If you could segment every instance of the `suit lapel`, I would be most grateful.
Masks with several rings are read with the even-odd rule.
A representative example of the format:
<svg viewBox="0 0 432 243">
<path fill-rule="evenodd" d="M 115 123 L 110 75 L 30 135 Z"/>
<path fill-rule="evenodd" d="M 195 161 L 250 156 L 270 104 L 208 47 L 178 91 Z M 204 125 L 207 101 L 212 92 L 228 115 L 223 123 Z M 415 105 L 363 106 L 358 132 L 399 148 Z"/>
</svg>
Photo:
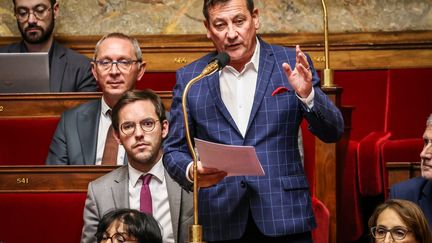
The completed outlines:
<svg viewBox="0 0 432 243">
<path fill-rule="evenodd" d="M 53 54 L 50 73 L 50 90 L 53 92 L 60 92 L 61 90 L 61 85 L 63 82 L 63 76 L 66 69 L 67 62 L 65 56 L 65 48 L 55 42 L 53 42 Z"/>
<path fill-rule="evenodd" d="M 85 111 L 77 115 L 77 126 L 79 138 L 81 144 L 81 148 L 83 152 L 84 164 L 94 165 L 96 157 L 96 152 L 98 129 L 99 121 L 101 110 L 100 112 L 101 106 L 101 101 L 99 100 L 89 104 L 89 108 Z"/>
<path fill-rule="evenodd" d="M 129 178 L 128 173 L 128 166 L 126 165 L 121 167 L 119 171 L 118 175 L 114 180 L 114 182 L 111 187 L 112 195 L 114 202 L 115 208 L 129 208 L 129 198 L 128 193 L 129 195 L 128 182 Z"/>
<path fill-rule="evenodd" d="M 421 196 L 419 200 L 419 204 L 423 211 L 425 215 L 428 219 L 432 219 L 432 207 L 431 209 L 432 201 L 432 181 L 428 180 L 430 181 L 427 181 L 423 188 Z"/>
<path fill-rule="evenodd" d="M 246 133 L 247 134 L 250 127 L 261 104 L 268 85 L 271 81 L 271 74 L 273 73 L 273 69 L 275 64 L 275 60 L 273 54 L 269 45 L 264 42 L 260 40 L 261 49 L 260 52 L 260 60 L 257 81 L 257 85 L 256 89 L 252 108 L 247 128 Z"/>
<path fill-rule="evenodd" d="M 170 177 L 166 170 L 165 171 L 165 177 L 168 195 L 171 217 L 171 218 L 174 237 L 177 243 L 178 237 L 178 236 L 180 213 L 181 206 L 182 196 L 181 197 L 182 190 L 178 184 Z"/>
<path fill-rule="evenodd" d="M 217 108 L 232 127 L 236 130 L 239 135 L 241 136 L 241 134 L 228 110 L 222 100 L 221 95 L 219 77 L 219 72 L 216 72 L 216 73 L 208 77 L 206 81 L 209 88 L 209 91 L 212 97 Z"/>
</svg>

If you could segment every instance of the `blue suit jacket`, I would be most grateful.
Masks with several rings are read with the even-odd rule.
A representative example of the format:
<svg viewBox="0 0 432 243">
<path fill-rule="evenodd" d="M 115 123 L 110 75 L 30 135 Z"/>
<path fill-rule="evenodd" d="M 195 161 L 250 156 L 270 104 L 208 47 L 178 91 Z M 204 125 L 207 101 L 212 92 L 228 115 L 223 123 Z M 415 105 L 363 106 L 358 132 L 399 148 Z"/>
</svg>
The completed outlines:
<svg viewBox="0 0 432 243">
<path fill-rule="evenodd" d="M 295 50 L 268 44 L 260 40 L 261 45 L 259 66 L 256 91 L 245 137 L 243 137 L 222 100 L 218 72 L 192 85 L 188 96 L 189 124 L 192 136 L 209 141 L 226 144 L 254 146 L 265 173 L 264 177 L 247 176 L 227 177 L 213 187 L 200 189 L 199 198 L 199 221 L 203 225 L 204 239 L 211 241 L 226 240 L 240 238 L 244 232 L 250 210 L 254 221 L 263 233 L 270 236 L 278 236 L 309 231 L 315 227 L 307 180 L 302 166 L 298 148 L 298 130 L 303 117 L 309 121 L 311 131 L 324 141 L 333 142 L 339 139 L 343 131 L 343 120 L 340 112 L 319 88 L 319 80 L 310 60 L 315 92 L 314 107 L 309 112 L 296 96 L 282 69 L 282 62 L 288 62 L 293 69 L 295 62 Z M 192 160 L 187 148 L 181 103 L 181 97 L 186 83 L 199 74 L 216 53 L 211 53 L 177 71 L 177 78 L 171 110 L 170 133 L 164 144 L 164 164 L 173 178 L 186 188 L 190 188 L 191 184 L 186 177 L 186 167 Z M 287 87 L 290 91 L 272 96 L 272 92 L 280 86 Z"/>
<path fill-rule="evenodd" d="M 432 181 L 424 179 L 423 177 L 417 177 L 409 180 L 398 183 L 392 186 L 390 190 L 390 198 L 397 199 L 402 199 L 411 201 L 419 205 L 423 212 L 427 218 L 430 225 L 432 225 Z"/>
</svg>

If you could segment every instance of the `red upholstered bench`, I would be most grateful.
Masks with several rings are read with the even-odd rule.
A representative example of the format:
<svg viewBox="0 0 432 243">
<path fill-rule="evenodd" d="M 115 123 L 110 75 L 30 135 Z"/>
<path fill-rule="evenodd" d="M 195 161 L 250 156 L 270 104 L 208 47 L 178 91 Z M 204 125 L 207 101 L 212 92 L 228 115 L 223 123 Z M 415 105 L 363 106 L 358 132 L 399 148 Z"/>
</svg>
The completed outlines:
<svg viewBox="0 0 432 243">
<path fill-rule="evenodd" d="M 0 213 L 1 217 L 0 224 L 0 242 L 7 243 L 21 243 L 25 242 L 40 243 L 54 242 L 71 243 L 76 243 L 80 241 L 81 232 L 83 224 L 83 211 L 86 197 L 86 193 L 2 193 L 0 196 Z"/>
<path fill-rule="evenodd" d="M 45 117 L 41 118 L 0 118 L 0 165 L 33 165 L 37 164 L 41 165 L 45 164 L 45 160 L 47 156 L 49 147 L 59 119 L 58 117 Z"/>
</svg>

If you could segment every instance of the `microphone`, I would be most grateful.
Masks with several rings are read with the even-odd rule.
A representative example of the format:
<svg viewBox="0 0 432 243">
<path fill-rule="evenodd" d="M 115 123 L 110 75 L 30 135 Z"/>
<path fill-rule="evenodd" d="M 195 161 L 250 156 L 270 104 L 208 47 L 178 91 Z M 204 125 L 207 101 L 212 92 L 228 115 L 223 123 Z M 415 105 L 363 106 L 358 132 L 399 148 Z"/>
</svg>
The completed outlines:
<svg viewBox="0 0 432 243">
<path fill-rule="evenodd" d="M 221 70 L 223 68 L 230 62 L 230 58 L 228 54 L 224 52 L 221 52 L 212 59 L 209 63 L 203 70 L 200 76 L 206 76 L 212 74 L 217 71 Z"/>
<path fill-rule="evenodd" d="M 230 61 L 229 55 L 224 52 L 221 52 L 213 58 L 201 73 L 201 74 L 189 81 L 186 85 L 182 95 L 182 106 L 186 140 L 189 150 L 193 159 L 193 181 L 194 179 L 193 187 L 193 191 L 194 223 L 189 228 L 189 243 L 202 243 L 202 226 L 198 224 L 198 192 L 199 194 L 197 177 L 198 177 L 197 167 L 197 163 L 198 159 L 193 145 L 191 135 L 189 129 L 188 115 L 187 108 L 187 95 L 189 90 L 192 85 L 204 77 L 224 68 Z"/>
</svg>

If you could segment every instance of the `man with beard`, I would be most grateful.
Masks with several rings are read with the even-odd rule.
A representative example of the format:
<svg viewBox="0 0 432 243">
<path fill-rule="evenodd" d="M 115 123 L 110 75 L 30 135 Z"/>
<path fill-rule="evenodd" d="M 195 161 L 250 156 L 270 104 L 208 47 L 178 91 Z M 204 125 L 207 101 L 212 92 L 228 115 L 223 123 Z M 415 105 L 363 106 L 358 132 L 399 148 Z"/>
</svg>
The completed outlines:
<svg viewBox="0 0 432 243">
<path fill-rule="evenodd" d="M 0 53 L 49 52 L 50 84 L 50 92 L 91 92 L 97 90 L 97 86 L 94 78 L 91 72 L 90 60 L 84 56 L 70 49 L 64 47 L 55 41 L 53 33 L 55 25 L 55 20 L 59 14 L 59 4 L 54 0 L 14 0 L 14 10 L 18 27 L 21 33 L 23 40 L 18 43 L 14 43 L 0 48 Z"/>
<path fill-rule="evenodd" d="M 84 224 L 81 242 L 96 242 L 95 235 L 98 223 L 104 214 L 112 209 L 129 208 L 152 214 L 155 219 L 160 223 L 164 243 L 177 242 L 186 242 L 188 229 L 193 220 L 192 194 L 185 191 L 168 175 L 162 163 L 163 152 L 161 146 L 168 133 L 169 126 L 164 107 L 160 97 L 150 90 L 143 91 L 129 91 L 124 94 L 113 108 L 112 115 L 112 122 L 116 139 L 125 148 L 128 158 L 128 165 L 125 165 L 94 181 L 89 183 L 84 212 Z"/>
<path fill-rule="evenodd" d="M 403 199 L 411 201 L 418 204 L 421 208 L 423 212 L 428 219 L 430 225 L 432 225 L 432 115 L 431 113 L 428 119 L 427 119 L 425 131 L 423 135 L 424 145 L 423 149 L 420 154 L 421 162 L 421 170 L 422 176 L 418 177 L 396 184 L 391 187 L 390 194 L 390 198 L 399 199 Z"/>
</svg>

